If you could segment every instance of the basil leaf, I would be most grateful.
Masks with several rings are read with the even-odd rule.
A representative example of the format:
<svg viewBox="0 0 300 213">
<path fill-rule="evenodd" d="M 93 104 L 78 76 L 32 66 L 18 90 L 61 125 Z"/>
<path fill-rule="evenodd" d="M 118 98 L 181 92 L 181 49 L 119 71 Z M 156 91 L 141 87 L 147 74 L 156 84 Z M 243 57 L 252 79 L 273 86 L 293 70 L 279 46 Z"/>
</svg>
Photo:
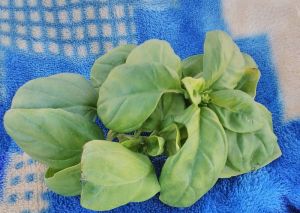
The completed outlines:
<svg viewBox="0 0 300 213">
<path fill-rule="evenodd" d="M 158 136 L 152 135 L 154 136 L 145 137 L 145 141 L 146 149 L 145 153 L 149 155 L 150 156 L 157 156 L 163 153 L 164 151 L 164 146 L 165 142 L 164 138 Z"/>
<path fill-rule="evenodd" d="M 98 114 L 102 121 L 108 128 L 120 133 L 125 132 L 129 132 L 140 128 L 145 121 L 154 111 L 161 97 L 165 93 L 181 93 L 180 81 L 178 77 L 172 75 L 172 73 L 162 65 L 156 64 L 145 64 L 129 65 L 125 64 L 117 67 L 112 71 L 100 89 L 98 103 L 98 109 L 97 107 Z"/>
<path fill-rule="evenodd" d="M 235 88 L 238 82 L 241 78 L 243 74 L 244 69 L 244 62 L 243 57 L 237 45 L 233 41 L 229 35 L 222 31 L 209 31 L 206 35 L 204 46 L 203 70 L 203 76 L 207 83 L 207 87 L 210 87 L 217 90 L 222 89 L 231 89 Z"/>
<path fill-rule="evenodd" d="M 160 189 L 153 167 L 149 158 L 144 155 L 130 151 L 118 143 L 103 141 L 91 141 L 84 146 L 81 163 L 82 167 L 82 182 L 81 205 L 86 208 L 94 210 L 109 210 L 131 202 L 139 202 L 147 200 L 156 194 Z"/>
<path fill-rule="evenodd" d="M 181 80 L 188 93 L 190 99 L 193 104 L 198 105 L 201 101 L 201 97 L 200 92 L 202 92 L 205 88 L 205 80 L 202 78 L 198 78 L 198 79 L 190 77 L 186 77 Z"/>
<path fill-rule="evenodd" d="M 162 40 L 152 39 L 145 42 L 134 49 L 129 55 L 126 61 L 127 64 L 153 63 L 158 63 L 163 65 L 168 68 L 168 69 L 177 73 L 180 78 L 181 74 L 181 63 L 180 58 L 176 55 L 174 51 L 168 42 Z"/>
<path fill-rule="evenodd" d="M 67 73 L 62 73 L 43 78 L 38 78 L 30 81 L 23 85 L 16 93 L 13 99 L 11 108 L 16 109 L 23 109 L 58 108 L 84 116 L 91 119 L 95 119 L 96 115 L 96 105 L 98 97 L 94 89 L 90 83 L 81 76 L 77 74 Z"/>
<path fill-rule="evenodd" d="M 273 131 L 272 125 L 272 121 L 270 118 L 270 114 L 266 108 L 261 105 L 259 107 L 264 115 L 265 121 L 263 127 L 256 131 L 248 133 L 236 133 L 229 130 L 225 130 L 227 135 L 228 143 L 228 155 L 225 167 L 220 177 L 225 178 L 242 174 L 258 169 L 268 164 L 274 160 L 281 156 L 281 151 L 277 143 L 277 138 Z"/>
<path fill-rule="evenodd" d="M 174 155 L 168 158 L 163 166 L 160 178 L 161 189 L 160 198 L 161 201 L 169 205 L 177 207 L 187 207 L 193 204 L 211 188 L 216 182 L 225 164 L 227 153 L 226 135 L 215 113 L 211 110 L 203 106 L 200 110 L 196 105 L 191 105 L 185 112 L 184 114 L 175 118 L 175 122 L 183 124 L 186 126 L 188 132 L 188 136 L 187 140 L 181 149 Z"/>
<path fill-rule="evenodd" d="M 182 94 L 170 93 L 165 93 L 167 94 L 163 94 L 163 95 L 159 102 L 154 111 L 147 120 L 143 123 L 142 128 L 145 131 L 149 131 L 158 130 L 162 128 L 162 121 L 166 119 L 166 118 L 177 114 L 181 112 L 185 109 L 185 100 Z"/>
<path fill-rule="evenodd" d="M 119 143 L 121 144 L 125 147 L 129 149 L 134 152 L 141 152 L 142 150 L 142 146 L 141 139 L 139 138 L 134 138 L 132 139 L 128 139 L 121 142 Z"/>
<path fill-rule="evenodd" d="M 237 90 L 221 90 L 210 93 L 211 103 L 209 106 L 218 116 L 223 126 L 229 130 L 240 133 L 252 132 L 260 129 L 263 125 L 264 121 L 263 117 L 254 100 L 247 94 L 241 91 Z"/>
<path fill-rule="evenodd" d="M 169 157 L 170 156 L 176 154 L 180 149 L 181 148 L 181 144 L 180 139 L 181 141 L 180 132 L 178 126 L 174 123 L 171 124 L 163 129 L 157 134 L 165 139 L 165 144 L 166 150 L 165 150 Z"/>
<path fill-rule="evenodd" d="M 44 163 L 48 166 L 55 169 L 62 169 L 79 163 L 82 151 L 82 146 L 87 142 L 93 139 L 99 139 L 103 138 L 103 134 L 101 130 L 98 126 L 82 116 L 59 109 L 12 109 L 7 111 L 4 117 L 4 125 L 7 132 L 25 152 L 29 154 L 32 158 Z"/>
<path fill-rule="evenodd" d="M 255 62 L 249 55 L 245 54 L 243 54 L 243 55 L 245 62 L 245 70 L 243 75 L 241 79 L 235 88 L 236 90 L 240 90 L 248 94 L 253 97 L 257 96 L 256 95 L 256 90 L 258 82 L 260 78 L 260 71 L 259 71 Z"/>
<path fill-rule="evenodd" d="M 81 184 L 80 179 L 81 175 L 80 164 L 77 164 L 77 165 L 60 170 L 51 168 L 48 168 L 45 175 L 45 182 L 48 188 L 49 188 L 56 193 L 66 196 L 71 196 L 80 195 L 81 191 Z"/>
<path fill-rule="evenodd" d="M 187 58 L 182 61 L 182 73 L 184 77 L 191 77 L 198 78 L 202 76 L 203 72 L 203 54 L 198 54 L 200 55 L 194 55 Z"/>
<path fill-rule="evenodd" d="M 98 90 L 99 88 L 103 83 L 106 79 L 108 75 L 114 67 L 125 63 L 127 58 L 129 54 L 136 46 L 137 45 L 131 45 L 127 44 L 129 45 L 123 45 L 113 49 L 104 55 L 98 58 L 94 63 L 91 69 L 91 81 L 94 87 Z"/>
</svg>

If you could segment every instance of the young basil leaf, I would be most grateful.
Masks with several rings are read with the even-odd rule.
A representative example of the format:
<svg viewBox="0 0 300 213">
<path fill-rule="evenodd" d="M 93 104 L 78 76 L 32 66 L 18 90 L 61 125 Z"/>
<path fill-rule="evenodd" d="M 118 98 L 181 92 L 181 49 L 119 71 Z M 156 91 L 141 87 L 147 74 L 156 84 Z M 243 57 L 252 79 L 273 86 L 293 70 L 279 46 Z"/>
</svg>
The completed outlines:
<svg viewBox="0 0 300 213">
<path fill-rule="evenodd" d="M 180 149 L 181 148 L 181 144 L 180 139 L 181 141 L 180 132 L 178 126 L 174 123 L 171 124 L 163 129 L 157 134 L 165 139 L 165 151 L 168 155 L 169 156 L 176 154 Z"/>
<path fill-rule="evenodd" d="M 25 152 L 29 154 L 32 158 L 44 163 L 48 166 L 55 169 L 62 169 L 73 165 L 79 163 L 82 151 L 82 146 L 87 142 L 94 139 L 99 139 L 103 138 L 103 134 L 100 128 L 95 124 L 89 120 L 79 115 L 75 114 L 59 109 L 12 109 L 7 111 L 4 117 L 4 125 L 7 132 Z"/>
<path fill-rule="evenodd" d="M 103 83 L 112 69 L 117 66 L 125 63 L 127 58 L 129 54 L 136 46 L 137 45 L 132 45 L 126 44 L 128 45 L 123 45 L 116 48 L 115 48 L 99 58 L 95 61 L 91 69 L 91 81 L 94 87 L 98 90 L 99 88 Z"/>
<path fill-rule="evenodd" d="M 225 167 L 220 177 L 225 178 L 242 174 L 258 169 L 268 164 L 279 157 L 281 153 L 280 149 L 277 143 L 277 138 L 273 131 L 272 125 L 272 121 L 270 118 L 270 114 L 266 108 L 261 105 L 257 107 L 260 108 L 265 119 L 264 125 L 258 130 L 253 132 L 247 133 L 236 133 L 229 130 L 225 130 L 227 135 L 228 143 L 228 155 Z"/>
<path fill-rule="evenodd" d="M 166 119 L 167 117 L 175 115 L 181 113 L 185 108 L 185 100 L 183 95 L 182 94 L 170 93 L 165 93 L 167 94 L 163 94 L 163 95 L 159 102 L 154 111 L 147 120 L 143 123 L 142 127 L 143 131 L 147 131 L 160 130 L 162 127 L 162 121 Z"/>
<path fill-rule="evenodd" d="M 223 128 L 214 112 L 208 108 L 202 106 L 201 111 L 196 105 L 191 105 L 185 112 L 184 114 L 175 118 L 175 122 L 184 124 L 186 126 L 188 133 L 188 139 L 180 150 L 174 155 L 168 158 L 163 167 L 160 178 L 161 189 L 160 200 L 169 205 L 177 207 L 187 207 L 193 204 L 211 188 L 216 182 L 220 174 L 224 167 L 227 155 L 227 151 L 226 136 Z"/>
<path fill-rule="evenodd" d="M 147 156 L 137 153 L 131 151 L 120 144 L 106 141 L 91 141 L 84 146 L 81 163 L 82 167 L 82 182 L 81 205 L 86 208 L 94 210 L 109 210 L 126 204 L 130 202 L 139 202 L 147 200 L 159 192 L 160 188 L 151 162 Z"/>
<path fill-rule="evenodd" d="M 146 147 L 145 153 L 149 155 L 150 156 L 157 156 L 163 153 L 164 151 L 164 146 L 165 142 L 164 138 L 158 136 L 152 135 L 154 136 L 145 137 L 145 149 Z"/>
<path fill-rule="evenodd" d="M 62 73 L 43 78 L 38 78 L 30 81 L 23 85 L 16 93 L 13 99 L 11 108 L 16 109 L 23 109 L 58 108 L 81 115 L 88 118 L 93 119 L 96 117 L 96 105 L 98 97 L 92 85 L 80 75 L 76 74 L 68 73 Z"/>
<path fill-rule="evenodd" d="M 260 71 L 259 71 L 255 62 L 250 56 L 244 53 L 243 55 L 245 62 L 245 70 L 243 75 L 241 79 L 235 88 L 236 90 L 240 90 L 248 94 L 253 97 L 255 98 L 257 85 L 260 78 Z"/>
<path fill-rule="evenodd" d="M 188 93 L 190 99 L 193 104 L 198 105 L 201 101 L 201 97 L 200 92 L 202 92 L 205 88 L 205 80 L 202 78 L 198 78 L 186 77 L 181 80 Z"/>
<path fill-rule="evenodd" d="M 131 65 L 125 64 L 117 67 L 112 71 L 100 89 L 98 103 L 98 109 L 97 107 L 98 114 L 102 121 L 108 128 L 120 133 L 133 131 L 141 127 L 144 122 L 154 111 L 162 95 L 166 93 L 182 93 L 178 76 L 174 75 L 162 65 L 158 64 L 141 64 Z"/>
<path fill-rule="evenodd" d="M 66 196 L 71 196 L 80 195 L 81 191 L 81 181 L 80 183 L 81 173 L 80 164 L 76 164 L 78 165 L 73 166 L 60 170 L 58 169 L 48 168 L 45 174 L 45 182 L 48 187 L 49 188 L 56 193 Z"/>
<path fill-rule="evenodd" d="M 238 82 L 241 78 L 243 74 L 244 69 L 244 62 L 243 57 L 238 47 L 234 42 L 229 35 L 222 31 L 209 31 L 206 35 L 204 46 L 203 70 L 203 76 L 206 81 L 208 87 L 212 86 L 213 89 L 231 89 L 235 88 Z"/>
<path fill-rule="evenodd" d="M 117 138 L 119 142 L 125 142 L 127 140 L 135 139 L 133 135 L 131 135 L 119 133 L 119 134 L 116 135 L 116 139 Z"/>
<path fill-rule="evenodd" d="M 142 150 L 142 146 L 141 139 L 139 138 L 130 138 L 132 139 L 128 139 L 121 142 L 119 143 L 121 144 L 125 147 L 131 150 L 132 151 L 137 152 L 141 152 Z"/>
<path fill-rule="evenodd" d="M 203 72 L 203 54 L 198 54 L 200 55 L 194 55 L 187 58 L 182 61 L 182 73 L 184 77 L 191 77 L 198 78 L 202 76 Z"/>
<path fill-rule="evenodd" d="M 263 126 L 264 120 L 262 115 L 255 102 L 252 97 L 245 93 L 241 91 L 237 90 L 221 90 L 210 93 L 211 103 L 213 103 L 208 106 L 213 109 L 218 116 L 223 126 L 229 130 L 240 133 L 252 132 L 258 130 Z"/>
<path fill-rule="evenodd" d="M 134 49 L 128 56 L 126 63 L 129 64 L 151 63 L 158 63 L 163 65 L 169 69 L 177 73 L 180 78 L 181 74 L 181 63 L 180 58 L 176 55 L 174 51 L 168 42 L 162 40 L 152 39 L 145 42 Z"/>
</svg>

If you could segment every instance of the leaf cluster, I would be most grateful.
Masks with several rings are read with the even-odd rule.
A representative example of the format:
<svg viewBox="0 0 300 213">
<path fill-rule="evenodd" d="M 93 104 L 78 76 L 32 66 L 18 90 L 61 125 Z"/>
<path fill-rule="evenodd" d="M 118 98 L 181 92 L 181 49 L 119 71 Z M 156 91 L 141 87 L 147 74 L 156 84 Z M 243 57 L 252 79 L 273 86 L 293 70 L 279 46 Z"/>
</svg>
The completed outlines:
<svg viewBox="0 0 300 213">
<path fill-rule="evenodd" d="M 227 34 L 221 31 L 212 31 L 207 33 L 204 45 L 204 53 L 181 60 L 166 41 L 151 39 L 138 46 L 132 45 L 125 45 L 116 48 L 96 60 L 91 71 L 91 81 L 86 81 L 81 75 L 66 73 L 33 80 L 20 87 L 13 99 L 11 109 L 5 113 L 4 124 L 8 133 L 26 153 L 35 159 L 47 165 L 48 169 L 45 175 L 45 181 L 49 188 L 55 192 L 66 196 L 81 195 L 81 205 L 86 208 L 96 210 L 109 210 L 128 203 L 144 201 L 160 192 L 159 199 L 168 205 L 178 207 L 187 207 L 192 205 L 208 191 L 219 179 L 243 174 L 263 167 L 281 155 L 276 136 L 273 132 L 272 117 L 267 108 L 255 101 L 256 89 L 260 74 L 258 67 L 250 55 L 241 52 L 239 48 Z M 155 157 L 160 155 L 168 156 L 158 179 L 149 157 Z M 110 130 L 105 141 L 102 131 L 95 123 L 96 115 Z"/>
</svg>

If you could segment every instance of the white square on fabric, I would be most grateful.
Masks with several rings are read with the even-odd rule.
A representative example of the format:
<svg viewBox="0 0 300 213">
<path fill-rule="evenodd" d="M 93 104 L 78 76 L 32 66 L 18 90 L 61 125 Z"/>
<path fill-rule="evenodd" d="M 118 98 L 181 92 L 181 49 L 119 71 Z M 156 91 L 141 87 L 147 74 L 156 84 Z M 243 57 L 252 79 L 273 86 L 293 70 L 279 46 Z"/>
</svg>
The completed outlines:
<svg viewBox="0 0 300 213">
<path fill-rule="evenodd" d="M 104 19 L 108 19 L 109 17 L 109 12 L 108 7 L 103 7 L 99 9 L 99 13 L 101 18 Z"/>
<path fill-rule="evenodd" d="M 23 39 L 18 38 L 16 42 L 18 47 L 19 48 L 23 50 L 27 50 L 28 48 L 27 41 Z"/>
<path fill-rule="evenodd" d="M 75 31 L 77 31 L 75 33 L 76 35 L 76 39 L 81 40 L 84 38 L 84 28 L 82 27 L 77 27 Z"/>
<path fill-rule="evenodd" d="M 25 19 L 25 15 L 23 11 L 16 11 L 15 14 L 15 19 L 19 21 L 24 21 Z"/>
<path fill-rule="evenodd" d="M 33 49 L 35 52 L 40 53 L 44 52 L 44 46 L 42 42 L 33 42 Z"/>
<path fill-rule="evenodd" d="M 56 43 L 52 42 L 50 43 L 49 44 L 49 51 L 55 54 L 58 54 L 59 52 L 59 47 Z"/>
<path fill-rule="evenodd" d="M 82 19 L 82 14 L 80 9 L 73 9 L 72 12 L 72 21 L 75 22 L 80 22 Z"/>
<path fill-rule="evenodd" d="M 99 44 L 98 42 L 92 42 L 90 45 L 90 51 L 95 54 L 99 53 L 100 49 Z"/>
<path fill-rule="evenodd" d="M 61 34 L 62 32 L 62 37 L 64 40 L 68 40 L 71 39 L 71 32 L 69 28 L 63 28 Z"/>
<path fill-rule="evenodd" d="M 80 45 L 77 49 L 77 54 L 82 57 L 86 57 L 87 55 L 87 49 L 85 45 Z"/>
<path fill-rule="evenodd" d="M 73 46 L 70 44 L 65 44 L 64 47 L 64 51 L 67 56 L 72 56 L 73 54 Z"/>
<path fill-rule="evenodd" d="M 54 23 L 54 16 L 52 12 L 47 12 L 46 10 L 45 14 L 45 18 L 46 22 L 50 23 Z"/>
<path fill-rule="evenodd" d="M 124 36 L 128 33 L 126 31 L 126 27 L 125 23 L 118 23 L 117 26 L 118 31 L 118 35 L 123 36 Z"/>
<path fill-rule="evenodd" d="M 16 28 L 18 34 L 25 35 L 26 33 L 26 26 L 21 25 L 17 25 Z"/>
<path fill-rule="evenodd" d="M 116 5 L 114 8 L 115 17 L 120 18 L 124 17 L 124 6 L 122 5 Z"/>
<path fill-rule="evenodd" d="M 95 19 L 95 11 L 93 7 L 91 6 L 90 6 L 86 8 L 86 11 L 85 9 L 87 19 Z"/>
<path fill-rule="evenodd" d="M 65 10 L 61 11 L 58 13 L 58 15 L 60 23 L 64 23 L 63 24 L 68 22 L 69 21 L 68 12 Z"/>
<path fill-rule="evenodd" d="M 52 28 L 48 28 L 47 31 L 48 37 L 54 39 L 52 38 L 56 38 L 57 34 L 57 33 L 56 29 L 51 27 Z"/>
<path fill-rule="evenodd" d="M 33 27 L 32 28 L 31 33 L 34 38 L 41 38 L 42 34 L 42 31 L 40 27 L 39 26 L 35 26 Z"/>
<path fill-rule="evenodd" d="M 112 32 L 112 29 L 110 24 L 103 24 L 102 29 L 103 31 L 103 35 L 107 37 L 111 36 Z"/>
<path fill-rule="evenodd" d="M 92 37 L 96 37 L 98 34 L 97 26 L 94 24 L 90 24 L 88 27 L 88 34 Z"/>
</svg>

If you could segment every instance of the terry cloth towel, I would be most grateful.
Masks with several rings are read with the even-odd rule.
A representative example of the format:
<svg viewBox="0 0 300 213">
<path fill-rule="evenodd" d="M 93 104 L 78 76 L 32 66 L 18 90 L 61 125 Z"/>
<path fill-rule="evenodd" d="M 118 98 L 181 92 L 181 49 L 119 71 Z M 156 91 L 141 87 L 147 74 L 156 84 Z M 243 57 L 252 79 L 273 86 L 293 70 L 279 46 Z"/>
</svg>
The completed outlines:
<svg viewBox="0 0 300 213">
<path fill-rule="evenodd" d="M 171 43 L 177 54 L 182 58 L 198 53 L 203 52 L 203 42 L 207 31 L 217 29 L 228 31 L 243 51 L 253 56 L 260 68 L 262 75 L 258 88 L 256 100 L 264 104 L 273 113 L 274 127 L 283 156 L 260 170 L 229 179 L 221 179 L 210 191 L 191 207 L 182 209 L 169 207 L 159 201 L 158 196 L 141 203 L 132 203 L 116 209 L 110 212 L 200 212 L 204 213 L 219 212 L 249 213 L 272 212 L 295 212 L 300 211 L 300 90 L 300 0 L 279 1 L 275 0 L 253 0 L 249 1 L 229 0 L 130 0 L 126 1 L 116 0 L 0 0 L 0 113 L 1 121 L 5 112 L 10 106 L 12 98 L 18 88 L 29 80 L 39 77 L 67 71 L 82 74 L 87 78 L 94 60 L 115 46 L 127 43 L 140 43 L 151 38 L 164 39 Z M 22 152 L 5 132 L 1 122 L 0 129 L 0 212 L 18 213 L 59 212 L 92 212 L 81 207 L 79 203 L 79 197 L 63 197 L 48 190 L 43 181 L 44 167 Z M 160 168 L 162 162 L 156 162 L 156 168 Z"/>
</svg>

